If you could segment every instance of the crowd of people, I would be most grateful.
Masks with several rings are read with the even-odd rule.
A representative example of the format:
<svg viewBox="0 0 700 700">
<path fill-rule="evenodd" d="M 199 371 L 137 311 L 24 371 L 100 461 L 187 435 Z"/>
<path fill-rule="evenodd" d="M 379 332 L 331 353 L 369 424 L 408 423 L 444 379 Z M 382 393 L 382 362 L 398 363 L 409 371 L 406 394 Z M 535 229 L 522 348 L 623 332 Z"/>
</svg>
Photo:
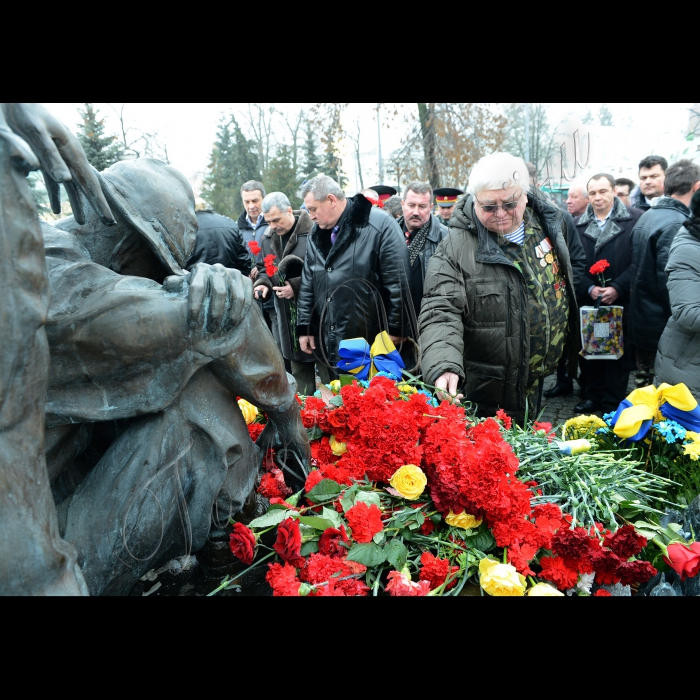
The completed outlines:
<svg viewBox="0 0 700 700">
<path fill-rule="evenodd" d="M 317 379 L 326 384 L 338 377 L 339 345 L 344 340 L 363 337 L 370 345 L 377 334 L 385 330 L 411 371 L 452 401 L 468 400 L 485 416 L 503 408 L 519 422 L 538 415 L 544 399 L 573 393 L 576 380 L 581 390 L 575 412 L 613 411 L 626 395 L 631 371 L 636 370 L 636 386 L 684 381 L 700 399 L 700 194 L 700 167 L 686 159 L 669 166 L 662 156 L 648 156 L 639 163 L 638 182 L 601 172 L 571 181 L 566 202 L 559 204 L 539 188 L 534 166 L 508 153 L 492 153 L 474 164 L 466 188 L 432 188 L 428 182 L 409 182 L 401 194 L 385 184 L 365 189 L 350 198 L 330 176 L 318 175 L 301 186 L 302 208 L 294 211 L 287 193 L 266 191 L 262 182 L 249 181 L 240 189 L 244 211 L 237 222 L 214 213 L 203 200 L 196 203 L 199 232 L 189 267 L 197 262 L 220 263 L 250 277 L 259 307 L 301 394 L 313 394 Z M 580 307 L 597 305 L 622 307 L 623 354 L 617 358 L 593 361 L 581 355 Z M 589 270 L 602 260 L 607 264 L 604 280 Z M 544 378 L 556 372 L 556 385 L 543 392 Z"/>
</svg>

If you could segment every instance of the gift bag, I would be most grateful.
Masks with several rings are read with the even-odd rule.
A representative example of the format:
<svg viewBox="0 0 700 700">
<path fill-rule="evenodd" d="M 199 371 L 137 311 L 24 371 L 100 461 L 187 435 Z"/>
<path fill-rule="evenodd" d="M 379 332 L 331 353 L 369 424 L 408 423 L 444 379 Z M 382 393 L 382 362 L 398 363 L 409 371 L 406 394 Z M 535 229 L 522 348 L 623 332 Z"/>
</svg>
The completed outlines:
<svg viewBox="0 0 700 700">
<path fill-rule="evenodd" d="M 624 353 L 622 324 L 623 312 L 623 307 L 614 305 L 608 306 L 602 306 L 601 305 L 580 307 L 580 313 L 582 348 L 580 353 L 587 360 L 601 359 L 618 360 Z"/>
</svg>

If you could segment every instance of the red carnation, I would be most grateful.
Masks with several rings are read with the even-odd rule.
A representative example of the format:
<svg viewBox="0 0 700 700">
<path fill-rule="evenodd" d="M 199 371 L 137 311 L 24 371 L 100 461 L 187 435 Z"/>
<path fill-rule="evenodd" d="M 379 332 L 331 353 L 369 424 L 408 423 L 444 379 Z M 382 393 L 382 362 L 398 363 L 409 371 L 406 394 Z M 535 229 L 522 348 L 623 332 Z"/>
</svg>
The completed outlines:
<svg viewBox="0 0 700 700">
<path fill-rule="evenodd" d="M 271 471 L 263 474 L 261 478 L 261 482 L 257 490 L 262 495 L 267 498 L 277 497 L 284 498 L 292 493 L 292 489 L 286 485 L 282 471 L 274 466 Z"/>
<path fill-rule="evenodd" d="M 273 589 L 273 596 L 299 596 L 299 590 L 301 583 L 297 577 L 296 570 L 293 566 L 285 562 L 284 565 L 277 563 L 269 564 L 269 570 L 266 576 L 266 580 Z"/>
<path fill-rule="evenodd" d="M 605 589 L 600 588 L 592 595 L 599 597 L 611 597 L 612 595 L 610 592 Z"/>
<path fill-rule="evenodd" d="M 277 265 L 276 267 L 274 263 L 276 255 L 270 254 L 264 257 L 264 262 L 266 273 L 268 277 L 272 277 L 278 270 Z"/>
<path fill-rule="evenodd" d="M 380 509 L 374 504 L 368 507 L 365 502 L 360 501 L 347 511 L 346 516 L 348 522 L 352 530 L 352 535 L 354 540 L 359 543 L 367 543 L 371 542 L 374 535 L 382 531 L 383 527 Z"/>
<path fill-rule="evenodd" d="M 496 413 L 496 418 L 501 421 L 503 425 L 506 429 L 510 429 L 512 425 L 512 418 L 506 414 L 506 413 L 503 409 L 499 409 Z"/>
<path fill-rule="evenodd" d="M 252 423 L 247 425 L 247 428 L 252 441 L 256 442 L 258 438 L 264 429 L 264 425 L 260 423 Z"/>
<path fill-rule="evenodd" d="M 388 575 L 388 583 L 385 589 L 392 596 L 402 596 L 406 597 L 411 596 L 426 596 L 430 590 L 430 585 L 428 581 L 422 580 L 418 582 L 413 582 L 408 579 L 406 575 L 401 572 L 393 570 Z"/>
<path fill-rule="evenodd" d="M 284 561 L 293 562 L 300 558 L 301 536 L 298 521 L 292 518 L 287 518 L 278 525 L 277 536 L 273 548 Z"/>
<path fill-rule="evenodd" d="M 591 554 L 599 554 L 599 548 L 597 541 L 593 542 L 585 529 L 578 527 L 573 530 L 561 528 L 552 536 L 552 552 L 563 557 L 568 565 L 582 573 L 591 571 Z"/>
<path fill-rule="evenodd" d="M 618 569 L 621 585 L 628 585 L 636 583 L 644 583 L 657 573 L 657 571 L 650 562 L 642 560 L 634 560 L 627 562 L 623 562 Z"/>
<path fill-rule="evenodd" d="M 552 429 L 552 424 L 549 422 L 541 422 L 535 421 L 533 424 L 533 430 L 536 434 L 540 430 L 544 431 L 547 438 L 550 443 L 554 440 L 555 435 Z"/>
<path fill-rule="evenodd" d="M 307 493 L 311 491 L 324 477 L 321 471 L 317 469 L 310 471 L 305 483 L 304 490 Z"/>
<path fill-rule="evenodd" d="M 600 285 L 604 287 L 608 284 L 605 279 L 604 272 L 610 265 L 607 260 L 603 259 L 599 261 L 592 265 L 589 271 L 591 275 L 597 275 Z"/>
<path fill-rule="evenodd" d="M 673 543 L 667 546 L 668 556 L 663 557 L 664 561 L 675 571 L 679 574 L 682 580 L 696 576 L 700 571 L 700 542 L 696 542 L 689 546 L 679 543 Z"/>
<path fill-rule="evenodd" d="M 326 529 L 322 534 L 319 541 L 319 553 L 332 556 L 342 556 L 348 551 L 340 542 L 349 544 L 349 539 L 344 525 L 341 524 L 340 529 L 332 528 Z"/>
<path fill-rule="evenodd" d="M 261 250 L 260 246 L 255 240 L 248 242 L 248 246 L 250 249 L 253 255 L 256 256 L 260 254 Z"/>
<path fill-rule="evenodd" d="M 566 590 L 575 586 L 578 580 L 578 573 L 573 569 L 569 568 L 561 557 L 542 557 L 540 563 L 542 570 L 539 577 L 552 582 L 559 590 Z"/>
<path fill-rule="evenodd" d="M 589 272 L 594 275 L 602 274 L 606 269 L 610 267 L 609 262 L 605 259 L 601 259 L 595 263 L 591 266 Z"/>
<path fill-rule="evenodd" d="M 229 545 L 232 553 L 246 565 L 251 565 L 253 561 L 255 554 L 256 539 L 254 534 L 247 526 L 237 521 L 233 526 L 233 531 L 230 535 L 230 540 Z"/>
<path fill-rule="evenodd" d="M 444 583 L 449 575 L 451 580 L 446 587 L 446 589 L 452 588 L 456 585 L 457 581 L 453 574 L 460 570 L 458 566 L 450 566 L 449 559 L 442 559 L 435 557 L 430 551 L 424 551 L 421 556 L 421 562 L 420 579 L 429 582 L 431 591 L 435 589 Z"/>
<path fill-rule="evenodd" d="M 647 544 L 647 539 L 636 532 L 634 526 L 630 525 L 625 525 L 612 534 L 605 537 L 603 544 L 608 547 L 619 557 L 625 561 L 639 553 Z"/>
</svg>

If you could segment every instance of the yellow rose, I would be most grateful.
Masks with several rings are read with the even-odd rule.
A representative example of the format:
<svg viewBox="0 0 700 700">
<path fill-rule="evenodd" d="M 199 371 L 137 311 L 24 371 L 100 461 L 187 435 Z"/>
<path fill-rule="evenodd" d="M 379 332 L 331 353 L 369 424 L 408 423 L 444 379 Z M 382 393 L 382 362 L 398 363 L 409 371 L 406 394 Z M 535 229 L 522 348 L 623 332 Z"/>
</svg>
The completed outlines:
<svg viewBox="0 0 700 700">
<path fill-rule="evenodd" d="M 482 523 L 482 519 L 478 519 L 473 515 L 465 513 L 456 514 L 451 511 L 445 518 L 446 523 L 449 525 L 465 529 L 472 529 L 477 527 Z"/>
<path fill-rule="evenodd" d="M 336 439 L 332 434 L 329 440 L 329 444 L 330 448 L 334 455 L 339 456 L 343 455 L 347 450 L 347 446 L 345 442 L 341 442 Z"/>
<path fill-rule="evenodd" d="M 427 479 L 423 471 L 416 465 L 409 464 L 401 467 L 392 475 L 389 484 L 404 498 L 411 500 L 416 500 L 423 492 L 427 483 Z"/>
<path fill-rule="evenodd" d="M 526 588 L 526 580 L 512 565 L 499 563 L 498 561 L 488 558 L 483 558 L 479 564 L 480 582 L 481 587 L 490 595 L 495 596 L 523 596 Z"/>
<path fill-rule="evenodd" d="M 238 405 L 242 413 L 245 420 L 246 424 L 250 424 L 254 422 L 258 414 L 258 410 L 255 406 L 243 399 L 238 399 Z"/>
<path fill-rule="evenodd" d="M 563 596 L 564 594 L 556 589 L 555 587 L 547 583 L 538 583 L 531 587 L 528 592 L 528 596 L 554 597 L 559 596 Z"/>
<path fill-rule="evenodd" d="M 341 386 L 340 385 L 340 380 L 332 380 L 329 384 L 330 389 L 335 393 L 338 394 L 340 391 Z"/>
</svg>

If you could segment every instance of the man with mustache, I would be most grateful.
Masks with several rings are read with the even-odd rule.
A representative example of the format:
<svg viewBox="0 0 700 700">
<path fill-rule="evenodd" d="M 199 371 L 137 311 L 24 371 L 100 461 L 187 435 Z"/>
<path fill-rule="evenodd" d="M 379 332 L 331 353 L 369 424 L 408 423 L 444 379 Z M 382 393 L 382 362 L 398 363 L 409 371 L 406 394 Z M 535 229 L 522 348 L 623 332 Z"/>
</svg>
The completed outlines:
<svg viewBox="0 0 700 700">
<path fill-rule="evenodd" d="M 398 221 L 404 235 L 409 254 L 410 267 L 409 272 L 409 284 L 413 306 L 416 316 L 420 311 L 420 307 L 423 294 L 423 282 L 427 268 L 428 262 L 441 240 L 448 234 L 448 230 L 432 212 L 434 208 L 433 191 L 429 183 L 425 182 L 415 181 L 407 185 L 402 203 L 403 215 Z"/>
</svg>

